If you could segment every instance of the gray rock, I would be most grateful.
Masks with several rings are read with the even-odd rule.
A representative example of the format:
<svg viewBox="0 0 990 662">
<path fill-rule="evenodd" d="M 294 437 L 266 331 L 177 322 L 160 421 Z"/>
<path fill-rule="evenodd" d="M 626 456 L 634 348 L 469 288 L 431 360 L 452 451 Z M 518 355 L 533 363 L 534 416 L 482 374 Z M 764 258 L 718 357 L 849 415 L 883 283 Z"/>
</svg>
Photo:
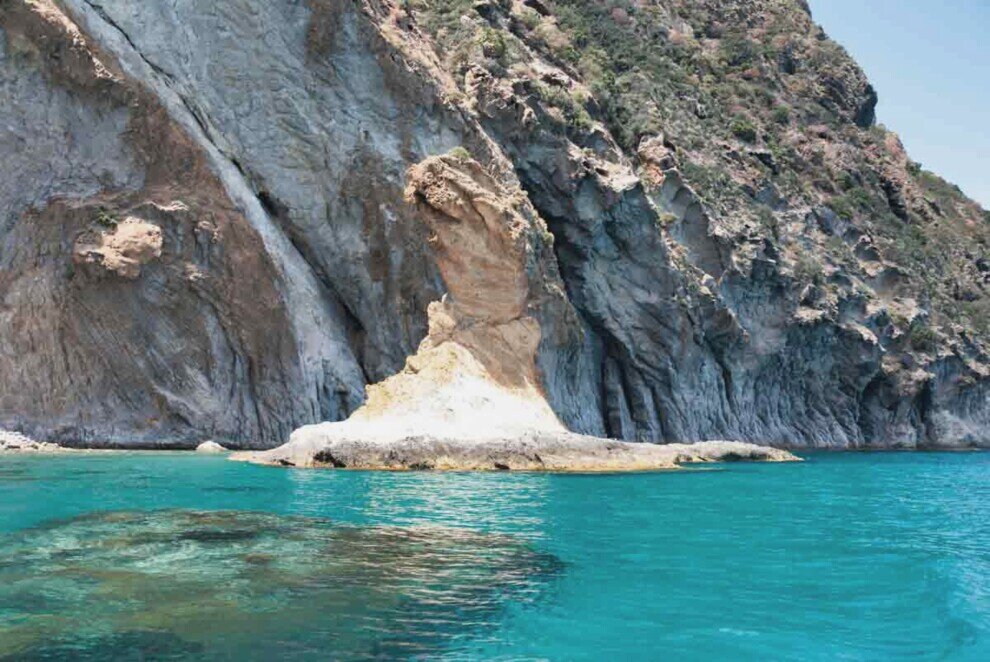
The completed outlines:
<svg viewBox="0 0 990 662">
<path fill-rule="evenodd" d="M 0 5 L 0 360 L 0 425 L 64 444 L 157 446 L 164 438 L 188 446 L 208 437 L 238 447 L 272 448 L 303 424 L 345 419 L 362 404 L 365 387 L 397 372 L 427 334 L 427 306 L 450 290 L 439 272 L 429 229 L 402 196 L 410 166 L 463 144 L 510 191 L 525 194 L 554 237 L 529 248 L 538 278 L 529 283 L 542 334 L 537 359 L 542 389 L 558 417 L 575 433 L 661 443 L 731 438 L 766 444 L 838 448 L 990 446 L 990 393 L 984 364 L 958 347 L 905 363 L 897 357 L 910 351 L 871 306 L 843 306 L 798 282 L 789 256 L 772 243 L 739 239 L 712 223 L 704 197 L 683 182 L 671 159 L 655 164 L 653 183 L 602 127 L 561 132 L 539 100 L 474 70 L 457 81 L 412 22 L 398 30 L 388 3 L 237 0 L 215 3 L 112 0 L 64 0 L 59 3 L 13 0 Z M 117 240 L 114 228 L 131 216 L 161 231 L 161 247 L 136 268 L 109 265 L 97 248 Z M 880 257 L 868 238 L 830 211 L 800 212 L 868 258 Z M 875 94 L 868 88 L 855 120 L 872 125 Z M 541 60 L 545 75 L 568 82 L 568 74 Z M 772 200 L 778 222 L 790 213 Z"/>
<path fill-rule="evenodd" d="M 282 466 L 374 470 L 510 471 L 591 472 L 636 471 L 671 469 L 691 463 L 746 461 L 792 462 L 800 459 L 786 451 L 747 443 L 714 441 L 695 444 L 675 444 L 663 445 L 630 443 L 571 434 L 534 433 L 509 439 L 471 440 L 417 436 L 387 442 L 344 438 L 329 439 L 317 434 L 271 451 L 240 453 L 233 456 L 235 460 Z"/>
</svg>

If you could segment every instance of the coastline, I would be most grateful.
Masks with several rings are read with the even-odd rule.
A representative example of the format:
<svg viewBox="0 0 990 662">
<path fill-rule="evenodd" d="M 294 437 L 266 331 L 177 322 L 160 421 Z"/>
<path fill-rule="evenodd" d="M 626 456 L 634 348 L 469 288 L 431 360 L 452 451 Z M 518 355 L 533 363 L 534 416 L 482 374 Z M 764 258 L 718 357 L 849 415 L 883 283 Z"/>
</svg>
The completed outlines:
<svg viewBox="0 0 990 662">
<path fill-rule="evenodd" d="M 425 436 L 414 436 L 385 440 L 350 438 L 323 439 L 316 437 L 303 437 L 271 451 L 234 453 L 229 459 L 272 466 L 390 471 L 428 470 L 437 471 L 500 471 L 596 473 L 648 471 L 677 469 L 686 464 L 739 461 L 798 462 L 800 458 L 787 451 L 740 442 L 717 441 L 664 445 L 615 441 L 567 433 L 553 434 L 534 433 L 507 439 L 460 439 Z"/>
<path fill-rule="evenodd" d="M 277 467 L 322 468 L 373 471 L 508 471 L 596 473 L 671 470 L 690 464 L 729 462 L 800 462 L 811 456 L 841 454 L 950 453 L 954 454 L 990 452 L 988 448 L 950 446 L 845 448 L 784 445 L 768 446 L 736 441 L 707 441 L 665 444 L 627 442 L 568 433 L 533 432 L 512 438 L 446 438 L 430 435 L 411 435 L 385 440 L 368 437 L 295 441 L 267 450 L 219 447 L 199 450 L 206 444 L 164 442 L 158 445 L 123 446 L 119 445 L 68 445 L 38 441 L 19 433 L 0 430 L 0 457 L 19 455 L 49 456 L 58 455 L 186 453 L 204 455 L 224 455 L 230 460 Z"/>
<path fill-rule="evenodd" d="M 40 442 L 20 433 L 3 430 L 0 430 L 0 454 L 10 453 L 37 454 L 52 454 L 66 452 L 70 452 L 70 450 L 59 445 L 47 442 Z"/>
</svg>

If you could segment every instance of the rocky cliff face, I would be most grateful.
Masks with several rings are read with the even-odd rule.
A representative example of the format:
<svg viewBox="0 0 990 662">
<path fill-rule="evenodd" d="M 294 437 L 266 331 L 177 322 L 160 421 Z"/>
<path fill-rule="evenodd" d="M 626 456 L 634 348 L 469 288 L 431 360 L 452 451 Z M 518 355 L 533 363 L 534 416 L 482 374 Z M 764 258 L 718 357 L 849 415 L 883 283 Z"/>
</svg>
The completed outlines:
<svg viewBox="0 0 990 662">
<path fill-rule="evenodd" d="M 506 388 L 535 389 L 564 427 L 583 434 L 662 442 L 731 438 L 769 444 L 840 447 L 990 446 L 990 310 L 987 212 L 908 159 L 895 136 L 873 123 L 876 94 L 854 63 L 819 31 L 800 2 L 792 1 L 365 0 L 232 0 L 216 3 L 109 0 L 0 0 L 0 426 L 47 440 L 79 444 L 192 445 L 206 437 L 239 447 L 273 447 L 301 425 L 345 419 L 364 403 L 365 387 L 399 372 L 422 341 L 453 340 Z"/>
</svg>

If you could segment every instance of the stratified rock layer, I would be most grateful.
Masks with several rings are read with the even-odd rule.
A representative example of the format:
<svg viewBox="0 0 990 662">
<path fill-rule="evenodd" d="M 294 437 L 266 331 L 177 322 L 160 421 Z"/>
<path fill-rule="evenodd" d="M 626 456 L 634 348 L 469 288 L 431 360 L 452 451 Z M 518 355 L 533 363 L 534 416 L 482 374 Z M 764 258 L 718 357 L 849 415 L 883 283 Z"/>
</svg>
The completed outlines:
<svg viewBox="0 0 990 662">
<path fill-rule="evenodd" d="M 410 3 L 381 0 L 232 0 L 216 3 L 109 0 L 5 0 L 0 12 L 0 339 L 0 426 L 70 445 L 190 446 L 207 437 L 228 447 L 271 448 L 302 426 L 328 421 L 374 436 L 501 439 L 522 435 L 576 433 L 654 443 L 736 438 L 764 444 L 842 448 L 990 446 L 990 366 L 982 341 L 968 330 L 930 331 L 920 282 L 890 261 L 869 232 L 829 208 L 788 201 L 769 177 L 783 167 L 774 150 L 712 143 L 710 152 L 729 152 L 766 228 L 716 203 L 726 182 L 700 179 L 679 148 L 659 131 L 630 138 L 632 128 L 602 123 L 602 100 L 580 70 L 558 57 L 577 3 Z M 804 87 L 854 131 L 870 131 L 876 97 L 853 62 L 843 63 Z M 883 190 L 898 224 L 914 218 L 916 206 L 934 209 L 902 176 L 908 160 L 892 141 Z M 815 271 L 801 260 L 834 243 L 856 268 Z M 690 24 L 674 21 L 655 38 L 695 40 Z M 800 71 L 797 50 L 780 49 L 781 70 Z M 713 0 L 702 7 L 714 17 L 735 10 L 737 3 Z M 648 18 L 634 12 L 614 16 L 615 25 L 636 26 Z M 978 304 L 981 286 L 965 281 L 958 296 Z M 684 3 L 670 1 L 646 13 L 666 15 Z M 742 122 L 734 128 L 743 141 L 753 137 Z M 827 135 L 829 127 L 808 127 L 808 136 Z M 726 28 L 712 19 L 710 41 Z"/>
</svg>

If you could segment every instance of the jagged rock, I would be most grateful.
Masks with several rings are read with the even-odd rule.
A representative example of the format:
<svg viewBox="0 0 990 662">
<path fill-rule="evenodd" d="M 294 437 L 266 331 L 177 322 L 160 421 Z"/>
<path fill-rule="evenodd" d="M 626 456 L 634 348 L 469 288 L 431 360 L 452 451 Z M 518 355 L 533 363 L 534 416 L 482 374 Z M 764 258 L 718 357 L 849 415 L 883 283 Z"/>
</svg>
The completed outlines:
<svg viewBox="0 0 990 662">
<path fill-rule="evenodd" d="M 495 19 L 497 15 L 498 9 L 497 4 L 489 0 L 479 0 L 474 3 L 473 8 L 477 13 L 487 20 L 491 21 Z"/>
<path fill-rule="evenodd" d="M 902 220 L 909 222 L 910 219 L 902 188 L 897 182 L 889 178 L 885 178 L 880 182 L 887 197 L 888 203 L 893 213 Z"/>
<path fill-rule="evenodd" d="M 503 412 L 508 432 L 573 433 L 660 442 L 731 438 L 770 444 L 842 448 L 990 445 L 986 339 L 942 330 L 937 353 L 912 350 L 901 312 L 929 306 L 916 265 L 901 265 L 893 234 L 905 222 L 863 218 L 885 195 L 879 173 L 898 185 L 890 209 L 913 220 L 926 195 L 902 151 L 873 136 L 875 93 L 856 64 L 833 48 L 794 3 L 705 1 L 702 24 L 686 0 L 670 0 L 602 26 L 627 31 L 629 48 L 649 47 L 654 34 L 681 35 L 680 49 L 701 48 L 689 34 L 706 35 L 726 49 L 781 19 L 788 30 L 779 68 L 757 45 L 740 53 L 753 86 L 769 77 L 791 106 L 786 123 L 761 122 L 758 133 L 769 138 L 753 159 L 730 160 L 719 112 L 698 113 L 692 84 L 643 96 L 634 109 L 594 98 L 599 87 L 546 50 L 569 43 L 552 0 L 528 4 L 546 17 L 532 34 L 519 22 L 455 16 L 456 31 L 433 19 L 443 3 L 246 0 L 178 6 L 158 0 L 8 0 L 0 9 L 0 302 L 0 425 L 74 445 L 220 442 L 269 449 L 304 425 L 349 420 L 406 395 L 440 421 L 447 402 L 463 431 L 465 401 Z M 940 197 L 937 203 L 955 228 L 979 228 L 969 201 Z M 498 30 L 514 62 L 484 56 L 477 30 Z M 577 2 L 573 11 L 606 17 L 612 6 Z M 827 172 L 843 172 L 840 182 L 816 180 Z M 830 67 L 804 66 L 827 55 Z M 713 96 L 711 109 L 733 106 Z M 640 83 L 652 76 L 643 58 Z M 797 101 L 815 106 L 802 117 Z M 497 37 L 488 52 L 501 57 Z"/>
<path fill-rule="evenodd" d="M 115 223 L 110 231 L 104 231 L 84 233 L 77 238 L 74 247 L 74 265 L 95 265 L 119 276 L 133 280 L 140 276 L 141 266 L 161 256 L 163 242 L 161 228 L 154 224 L 148 223 L 134 217 L 129 217 L 119 224 Z"/>
<path fill-rule="evenodd" d="M 523 4 L 539 13 L 542 16 L 547 16 L 551 15 L 550 9 L 544 4 L 542 0 L 523 0 Z"/>
<path fill-rule="evenodd" d="M 37 441 L 19 433 L 2 430 L 0 430 L 0 453 L 5 452 L 38 453 L 52 453 L 64 450 L 56 444 Z"/>
<path fill-rule="evenodd" d="M 867 84 L 863 93 L 864 98 L 856 112 L 854 121 L 860 128 L 868 128 L 874 125 L 876 121 L 876 109 L 879 99 L 877 93 L 872 85 Z"/>
<path fill-rule="evenodd" d="M 819 207 L 812 210 L 811 214 L 823 232 L 828 235 L 842 235 L 846 225 L 838 215 L 831 209 L 827 207 Z"/>
<path fill-rule="evenodd" d="M 772 462 L 794 462 L 800 459 L 787 451 L 748 443 L 711 441 L 694 444 L 640 444 L 606 440 L 571 434 L 532 433 L 515 436 L 510 439 L 489 439 L 439 438 L 431 436 L 416 436 L 383 441 L 371 438 L 327 437 L 320 433 L 310 435 L 302 434 L 293 443 L 271 451 L 236 454 L 232 459 L 281 466 L 369 470 L 512 471 L 589 472 L 641 471 L 671 469 L 694 463 L 749 461 Z"/>
<path fill-rule="evenodd" d="M 773 154 L 773 153 L 768 150 L 749 150 L 749 154 L 755 158 L 768 168 L 774 175 L 779 174 L 779 168 L 776 159 Z"/>
</svg>

